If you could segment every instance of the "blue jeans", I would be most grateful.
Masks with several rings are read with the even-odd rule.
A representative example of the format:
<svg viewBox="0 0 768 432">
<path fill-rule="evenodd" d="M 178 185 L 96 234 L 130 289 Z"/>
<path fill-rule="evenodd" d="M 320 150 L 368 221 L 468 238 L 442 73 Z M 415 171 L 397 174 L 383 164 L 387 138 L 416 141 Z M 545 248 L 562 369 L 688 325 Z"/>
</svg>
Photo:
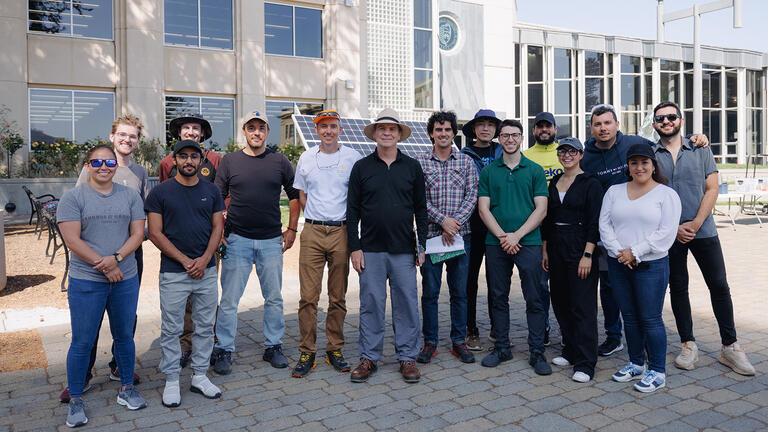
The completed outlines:
<svg viewBox="0 0 768 432">
<path fill-rule="evenodd" d="M 432 263 L 429 254 L 421 267 L 422 281 L 422 294 L 421 298 L 423 319 L 422 331 L 425 343 L 438 344 L 438 300 L 442 283 L 442 269 L 445 264 L 447 275 L 447 280 L 450 297 L 450 307 L 451 327 L 450 336 L 452 343 L 457 344 L 465 343 L 467 332 L 467 304 L 466 285 L 469 266 L 470 240 L 470 234 L 463 236 L 465 254 L 461 255 L 436 264 Z"/>
<path fill-rule="evenodd" d="M 282 345 L 281 339 L 284 333 L 285 325 L 283 313 L 283 302 L 281 293 L 283 260 L 281 236 L 269 239 L 257 240 L 247 238 L 231 233 L 227 238 L 227 257 L 221 260 L 221 286 L 222 290 L 215 330 L 217 341 L 215 348 L 231 352 L 235 350 L 235 338 L 237 331 L 237 316 L 238 306 L 254 264 L 265 301 L 264 306 L 263 332 L 266 346 Z"/>
<path fill-rule="evenodd" d="M 135 355 L 135 347 L 133 337 L 133 331 L 136 315 L 139 287 L 138 276 L 115 283 L 93 281 L 69 278 L 68 296 L 72 333 L 72 339 L 67 357 L 67 377 L 71 398 L 78 398 L 82 396 L 89 365 L 90 353 L 97 336 L 105 308 L 108 313 L 111 333 L 114 343 L 115 355 L 122 385 L 127 386 L 133 383 Z"/>
<path fill-rule="evenodd" d="M 664 323 L 662 317 L 662 312 L 667 285 L 669 281 L 669 257 L 640 263 L 640 267 L 636 269 L 630 269 L 613 258 L 607 258 L 614 296 L 618 303 L 623 317 L 629 357 L 630 361 L 637 365 L 644 365 L 646 348 L 648 353 L 648 369 L 665 374 L 667 338 Z"/>
</svg>

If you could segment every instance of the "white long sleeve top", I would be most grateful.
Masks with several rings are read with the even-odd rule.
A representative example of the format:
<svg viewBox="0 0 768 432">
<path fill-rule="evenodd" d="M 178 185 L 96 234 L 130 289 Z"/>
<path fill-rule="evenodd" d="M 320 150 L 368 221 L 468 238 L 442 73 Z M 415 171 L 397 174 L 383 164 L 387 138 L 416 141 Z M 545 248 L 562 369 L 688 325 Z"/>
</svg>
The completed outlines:
<svg viewBox="0 0 768 432">
<path fill-rule="evenodd" d="M 681 212 L 681 203 L 678 195 L 673 189 L 664 185 L 659 185 L 637 199 L 630 200 L 627 194 L 627 183 L 610 186 L 604 196 L 600 215 L 599 228 L 602 241 L 611 257 L 617 257 L 620 250 L 630 248 L 638 262 L 655 260 L 665 257 L 676 238 Z"/>
</svg>

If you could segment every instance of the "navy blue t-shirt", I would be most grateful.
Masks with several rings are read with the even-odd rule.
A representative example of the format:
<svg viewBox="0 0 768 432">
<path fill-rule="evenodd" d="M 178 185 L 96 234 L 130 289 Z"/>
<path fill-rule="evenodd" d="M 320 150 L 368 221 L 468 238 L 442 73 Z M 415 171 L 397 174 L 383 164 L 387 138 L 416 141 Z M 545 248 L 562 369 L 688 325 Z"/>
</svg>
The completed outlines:
<svg viewBox="0 0 768 432">
<path fill-rule="evenodd" d="M 220 189 L 215 185 L 207 181 L 199 181 L 195 186 L 184 186 L 177 182 L 174 177 L 152 188 L 145 201 L 144 208 L 146 212 L 160 214 L 163 218 L 162 232 L 179 251 L 193 259 L 203 255 L 208 245 L 212 230 L 212 218 L 214 213 L 226 210 Z M 186 272 L 185 268 L 178 262 L 162 253 L 160 272 L 181 273 Z M 213 257 L 207 267 L 216 265 Z"/>
</svg>

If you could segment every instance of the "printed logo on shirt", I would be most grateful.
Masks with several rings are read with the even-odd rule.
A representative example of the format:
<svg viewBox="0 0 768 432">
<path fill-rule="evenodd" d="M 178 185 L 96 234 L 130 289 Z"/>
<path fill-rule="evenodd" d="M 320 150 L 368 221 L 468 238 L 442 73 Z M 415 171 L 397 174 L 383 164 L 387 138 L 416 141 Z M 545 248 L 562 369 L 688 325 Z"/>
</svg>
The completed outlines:
<svg viewBox="0 0 768 432">
<path fill-rule="evenodd" d="M 550 168 L 544 170 L 547 181 L 555 176 L 564 172 L 562 168 Z"/>
<path fill-rule="evenodd" d="M 488 165 L 492 162 L 493 162 L 494 158 L 490 157 L 484 157 L 480 159 L 481 161 L 482 166 L 484 167 Z"/>
<path fill-rule="evenodd" d="M 203 167 L 200 171 L 200 173 L 204 176 L 209 176 L 211 173 L 209 168 L 205 167 Z"/>
<path fill-rule="evenodd" d="M 207 197 L 202 197 L 201 200 L 202 201 L 204 202 L 207 201 Z"/>
</svg>

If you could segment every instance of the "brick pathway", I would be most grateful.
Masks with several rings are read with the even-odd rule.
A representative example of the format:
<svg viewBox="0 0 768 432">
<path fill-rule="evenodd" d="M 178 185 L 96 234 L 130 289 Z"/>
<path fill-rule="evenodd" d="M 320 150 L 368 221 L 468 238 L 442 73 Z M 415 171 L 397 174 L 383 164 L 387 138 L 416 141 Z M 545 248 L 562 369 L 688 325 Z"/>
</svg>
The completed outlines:
<svg viewBox="0 0 768 432">
<path fill-rule="evenodd" d="M 295 430 L 308 431 L 337 429 L 353 431 L 380 430 L 532 430 L 580 431 L 585 430 L 704 430 L 749 431 L 768 430 L 768 330 L 766 324 L 767 262 L 768 230 L 747 219 L 740 220 L 734 232 L 724 218 L 718 218 L 721 239 L 727 260 L 739 338 L 758 372 L 756 378 L 741 377 L 718 363 L 719 338 L 706 287 L 691 258 L 691 298 L 701 358 L 695 371 L 680 371 L 671 364 L 680 346 L 668 298 L 664 313 L 669 339 L 667 388 L 650 395 L 635 392 L 630 385 L 610 381 L 610 375 L 627 361 L 626 350 L 599 361 L 595 379 L 587 385 L 572 382 L 569 371 L 556 367 L 552 376 L 537 377 L 528 365 L 524 308 L 518 282 L 513 282 L 511 308 L 514 360 L 494 369 L 462 364 L 450 354 L 448 303 L 447 295 L 440 300 L 440 353 L 430 365 L 420 367 L 423 376 L 420 384 L 408 385 L 398 376 L 390 327 L 379 372 L 364 384 L 351 384 L 347 374 L 338 374 L 322 361 L 306 379 L 289 378 L 289 370 L 275 370 L 262 361 L 261 333 L 262 305 L 257 282 L 252 279 L 241 304 L 237 354 L 232 375 L 211 379 L 224 390 L 222 399 L 212 402 L 188 391 L 190 369 L 182 376 L 182 407 L 168 410 L 159 403 L 165 378 L 156 371 L 161 355 L 159 344 L 159 310 L 156 289 L 144 287 L 140 301 L 139 322 L 136 336 L 137 370 L 143 380 L 139 388 L 150 406 L 142 411 L 129 411 L 115 403 L 117 384 L 108 380 L 107 355 L 99 355 L 93 389 L 86 394 L 88 425 L 82 428 L 103 431 L 134 430 Z M 65 430 L 66 407 L 57 400 L 65 383 L 65 358 L 70 336 L 68 326 L 52 326 L 39 329 L 48 358 L 49 368 L 0 374 L 0 431 Z M 284 272 L 284 288 L 286 319 L 285 351 L 293 363 L 297 358 L 297 320 L 298 288 L 297 275 Z M 359 302 L 356 276 L 351 276 L 346 327 L 348 343 L 344 353 L 355 361 Z M 487 336 L 489 325 L 486 313 L 485 289 L 481 287 L 479 311 L 482 337 Z M 558 354 L 559 336 L 555 328 L 548 358 Z M 100 347 L 108 352 L 109 335 L 104 325 Z M 322 349 L 326 341 L 321 327 L 318 346 Z M 321 301 L 321 320 L 326 307 Z"/>
</svg>

